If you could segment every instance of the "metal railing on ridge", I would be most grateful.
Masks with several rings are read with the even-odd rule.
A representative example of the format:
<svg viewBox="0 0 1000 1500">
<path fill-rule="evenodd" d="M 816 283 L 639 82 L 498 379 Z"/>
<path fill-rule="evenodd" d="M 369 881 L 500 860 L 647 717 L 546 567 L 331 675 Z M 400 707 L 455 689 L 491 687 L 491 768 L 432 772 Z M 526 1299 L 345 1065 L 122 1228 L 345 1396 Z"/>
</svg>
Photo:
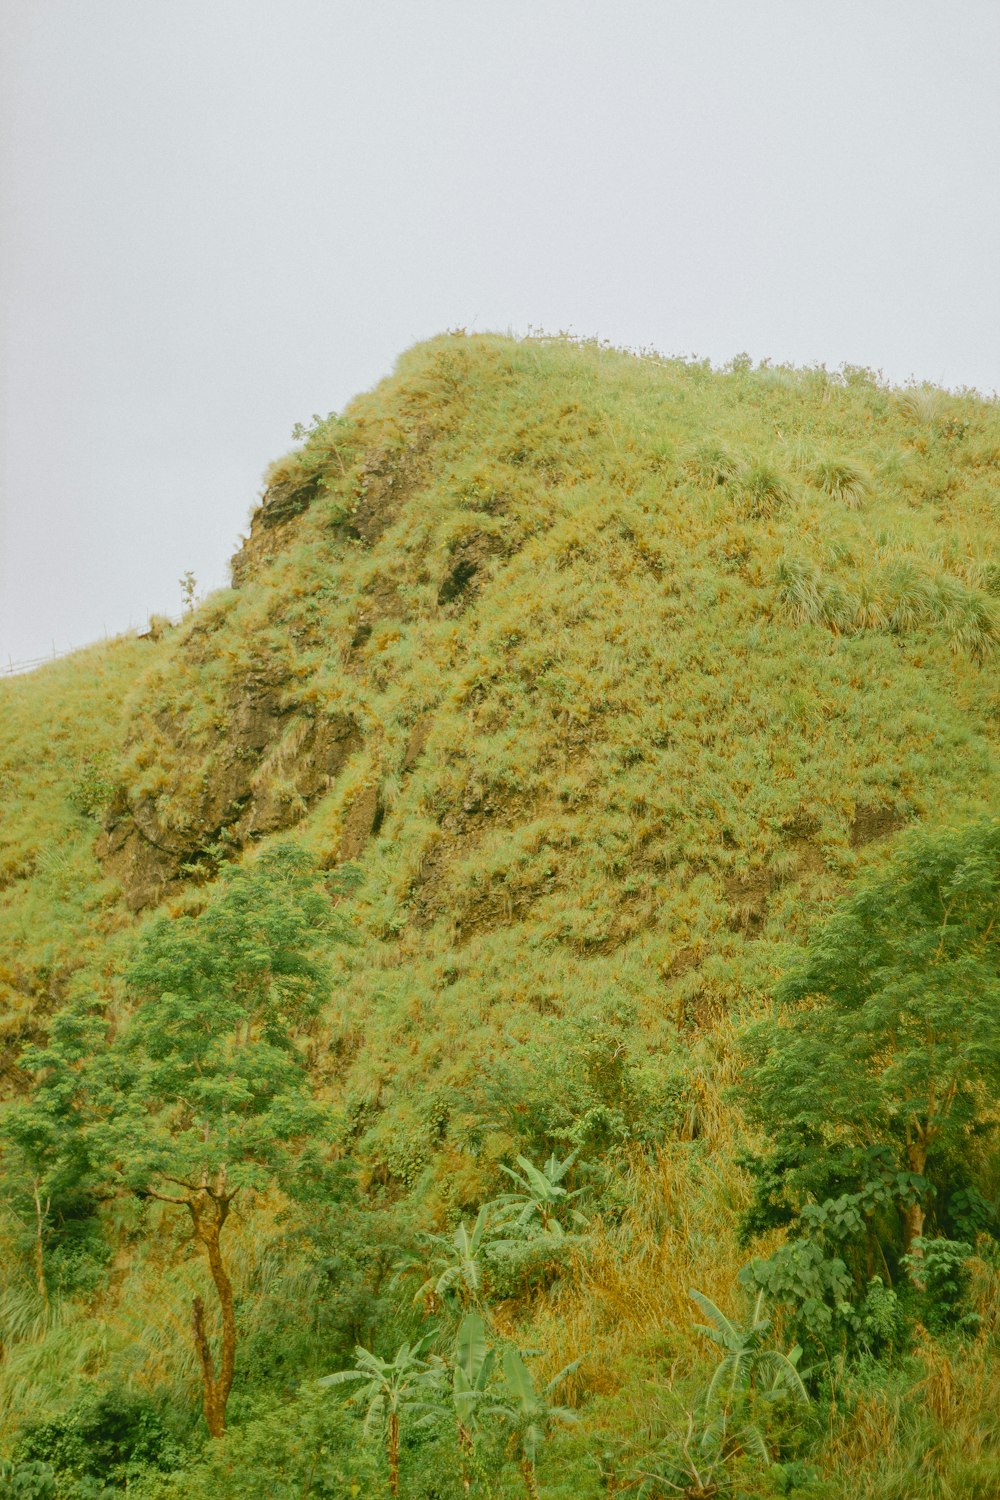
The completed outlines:
<svg viewBox="0 0 1000 1500">
<path fill-rule="evenodd" d="M 51 662 L 59 660 L 102 642 L 98 641 L 70 647 L 57 652 L 53 647 L 52 652 L 43 656 L 15 662 L 9 656 L 6 662 L 0 662 L 0 678 L 25 674 Z M 151 622 L 121 632 L 116 636 L 104 636 L 103 643 L 108 644 L 117 639 L 127 636 L 134 636 L 141 639 L 153 636 Z M 160 615 L 155 618 L 172 626 L 178 625 L 184 617 L 183 615 L 173 616 Z"/>
<path fill-rule="evenodd" d="M 49 655 L 23 661 L 15 662 L 8 658 L 7 662 L 0 665 L 0 677 L 14 676 L 29 672 L 47 663 L 72 654 L 71 649 L 60 652 L 54 652 Z"/>
</svg>

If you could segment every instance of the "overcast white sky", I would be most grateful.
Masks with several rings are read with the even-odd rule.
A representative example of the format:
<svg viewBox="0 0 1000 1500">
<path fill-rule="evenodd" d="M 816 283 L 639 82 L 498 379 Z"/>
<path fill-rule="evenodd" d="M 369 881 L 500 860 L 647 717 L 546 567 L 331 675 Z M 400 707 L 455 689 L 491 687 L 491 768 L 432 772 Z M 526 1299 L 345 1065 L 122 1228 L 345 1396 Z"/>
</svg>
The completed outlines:
<svg viewBox="0 0 1000 1500">
<path fill-rule="evenodd" d="M 203 589 L 220 585 L 267 463 L 288 448 L 294 422 L 337 408 L 388 371 L 403 348 L 446 327 L 567 329 L 673 353 L 871 364 L 895 378 L 1000 388 L 1000 3 L 974 0 L 441 0 L 0 0 L 2 362 L 0 400 L 0 661 L 64 649 L 180 608 L 179 574 L 191 568 Z"/>
</svg>

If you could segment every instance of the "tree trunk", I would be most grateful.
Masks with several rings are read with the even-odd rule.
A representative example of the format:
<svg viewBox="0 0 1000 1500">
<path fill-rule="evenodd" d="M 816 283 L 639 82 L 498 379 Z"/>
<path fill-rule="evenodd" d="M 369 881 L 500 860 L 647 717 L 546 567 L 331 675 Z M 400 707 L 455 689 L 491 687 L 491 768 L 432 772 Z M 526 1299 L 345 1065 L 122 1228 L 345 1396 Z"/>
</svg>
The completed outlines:
<svg viewBox="0 0 1000 1500">
<path fill-rule="evenodd" d="M 525 1457 L 522 1461 L 520 1467 L 528 1500 L 540 1500 L 539 1492 L 534 1463 L 532 1459 Z"/>
<path fill-rule="evenodd" d="M 921 1257 L 922 1251 L 921 1246 L 915 1246 L 915 1241 L 922 1238 L 925 1222 L 925 1210 L 918 1200 L 905 1209 L 905 1234 L 906 1252 L 917 1258 Z"/>
<path fill-rule="evenodd" d="M 36 1222 L 34 1253 L 37 1288 L 45 1310 L 49 1309 L 49 1298 L 44 1265 L 44 1223 L 48 1210 L 49 1202 L 43 1210 L 37 1180 L 33 1185 Z"/>
<path fill-rule="evenodd" d="M 919 1198 L 906 1208 L 904 1218 L 904 1240 L 906 1253 L 912 1256 L 911 1275 L 914 1285 L 919 1292 L 926 1289 L 919 1269 L 923 1254 L 921 1241 L 925 1223 L 925 1210 Z M 927 1131 L 917 1125 L 913 1132 L 907 1131 L 907 1162 L 911 1172 L 923 1176 L 926 1167 L 927 1153 Z"/>
<path fill-rule="evenodd" d="M 457 1419 L 457 1431 L 461 1465 L 463 1487 L 468 1494 L 471 1490 L 472 1479 L 469 1470 L 469 1458 L 473 1450 L 473 1438 L 472 1433 L 461 1421 Z"/>
<path fill-rule="evenodd" d="M 220 1236 L 228 1214 L 230 1200 L 224 1197 L 214 1198 L 207 1191 L 189 1204 L 194 1222 L 196 1237 L 205 1248 L 221 1314 L 221 1343 L 219 1369 L 217 1376 L 205 1324 L 205 1310 L 201 1296 L 193 1299 L 193 1332 L 203 1381 L 203 1408 L 207 1427 L 212 1438 L 221 1437 L 224 1431 L 226 1409 L 234 1376 L 236 1332 L 232 1286 L 221 1255 Z"/>
<path fill-rule="evenodd" d="M 399 1418 L 397 1412 L 391 1411 L 388 1418 L 387 1441 L 387 1448 L 389 1468 L 390 1491 L 393 1496 L 398 1496 L 399 1480 Z"/>
</svg>

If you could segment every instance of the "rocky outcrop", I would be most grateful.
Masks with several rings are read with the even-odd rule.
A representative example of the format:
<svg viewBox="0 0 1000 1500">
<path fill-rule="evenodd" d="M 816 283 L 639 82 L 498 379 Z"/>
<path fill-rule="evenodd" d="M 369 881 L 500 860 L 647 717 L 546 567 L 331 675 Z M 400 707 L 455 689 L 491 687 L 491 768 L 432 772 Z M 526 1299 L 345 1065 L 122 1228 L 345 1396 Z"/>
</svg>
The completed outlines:
<svg viewBox="0 0 1000 1500">
<path fill-rule="evenodd" d="M 296 824 L 331 785 L 347 760 L 362 744 L 360 732 L 350 716 L 309 715 L 300 706 L 288 705 L 279 682 L 246 676 L 229 706 L 225 731 L 185 818 L 166 816 L 158 798 L 120 790 L 110 808 L 96 851 L 105 869 L 121 882 L 129 908 L 137 910 L 156 904 L 201 865 L 213 869 L 220 859 L 239 852 L 246 844 Z M 179 757 L 183 754 L 183 723 L 171 726 Z"/>
<path fill-rule="evenodd" d="M 288 542 L 295 519 L 311 505 L 321 489 L 322 474 L 318 471 L 306 480 L 280 482 L 269 487 L 261 504 L 252 517 L 250 534 L 230 563 L 233 586 L 239 588 L 269 561 Z"/>
</svg>

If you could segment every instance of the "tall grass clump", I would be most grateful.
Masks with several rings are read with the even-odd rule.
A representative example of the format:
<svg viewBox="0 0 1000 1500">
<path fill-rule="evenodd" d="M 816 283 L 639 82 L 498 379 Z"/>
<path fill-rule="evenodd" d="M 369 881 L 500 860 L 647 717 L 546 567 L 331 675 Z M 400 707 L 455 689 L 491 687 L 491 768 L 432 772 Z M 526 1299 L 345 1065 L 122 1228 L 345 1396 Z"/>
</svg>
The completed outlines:
<svg viewBox="0 0 1000 1500">
<path fill-rule="evenodd" d="M 738 472 L 733 481 L 733 491 L 740 513 L 754 519 L 764 519 L 772 517 L 789 503 L 792 497 L 789 483 L 776 469 L 765 463 L 752 463 Z"/>
<path fill-rule="evenodd" d="M 869 571 L 846 576 L 825 575 L 817 564 L 789 557 L 780 560 L 774 573 L 778 599 L 787 618 L 797 624 L 824 623 L 837 633 L 887 632 L 904 636 L 922 629 L 939 631 L 952 649 L 980 661 L 995 648 L 998 636 L 997 609 L 989 596 L 966 585 L 959 578 L 901 561 L 878 565 Z"/>
<path fill-rule="evenodd" d="M 740 460 L 727 446 L 719 442 L 708 440 L 693 445 L 683 454 L 683 464 L 688 473 L 703 483 L 714 486 L 723 485 L 734 479 L 740 470 Z"/>
<path fill-rule="evenodd" d="M 872 486 L 871 476 L 863 466 L 843 458 L 825 458 L 817 461 L 810 472 L 813 482 L 826 494 L 853 509 L 858 508 L 870 494 Z"/>
</svg>

